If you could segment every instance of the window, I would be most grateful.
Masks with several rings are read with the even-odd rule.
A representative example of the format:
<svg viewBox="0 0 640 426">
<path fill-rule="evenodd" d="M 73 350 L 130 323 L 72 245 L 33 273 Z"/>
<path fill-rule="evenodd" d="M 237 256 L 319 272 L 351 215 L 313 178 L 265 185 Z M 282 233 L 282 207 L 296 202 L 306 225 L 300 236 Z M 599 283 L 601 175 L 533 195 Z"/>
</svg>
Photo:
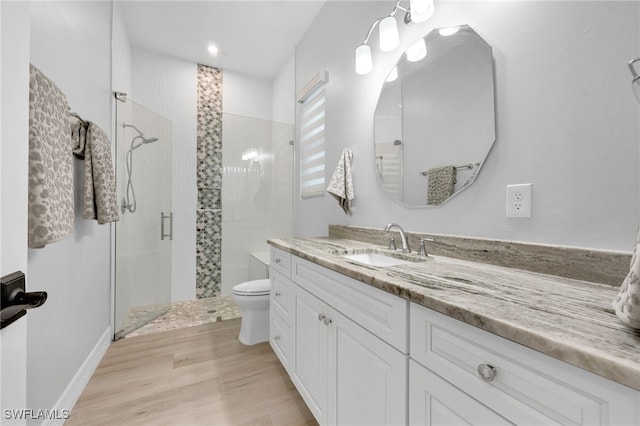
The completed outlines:
<svg viewBox="0 0 640 426">
<path fill-rule="evenodd" d="M 302 198 L 307 198 L 324 195 L 325 185 L 325 94 L 326 72 L 321 72 L 305 87 L 309 89 L 298 99 L 301 105 L 299 119 L 299 134 L 301 151 L 300 164 L 300 189 Z"/>
</svg>

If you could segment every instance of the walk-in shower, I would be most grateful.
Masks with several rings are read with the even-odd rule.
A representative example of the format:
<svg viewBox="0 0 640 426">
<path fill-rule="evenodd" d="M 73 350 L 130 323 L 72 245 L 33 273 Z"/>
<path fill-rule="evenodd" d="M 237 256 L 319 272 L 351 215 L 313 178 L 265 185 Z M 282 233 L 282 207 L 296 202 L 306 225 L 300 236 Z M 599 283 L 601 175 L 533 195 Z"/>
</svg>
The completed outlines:
<svg viewBox="0 0 640 426">
<path fill-rule="evenodd" d="M 166 229 L 174 230 L 170 223 L 172 204 L 172 124 L 170 120 L 127 98 L 126 102 L 116 101 L 116 174 L 118 197 L 122 202 L 122 215 L 115 227 L 115 286 L 114 329 L 115 337 L 119 338 L 144 325 L 168 311 L 171 299 L 172 236 L 165 238 Z"/>
<path fill-rule="evenodd" d="M 125 158 L 127 177 L 126 193 L 122 200 L 121 207 L 123 215 L 127 211 L 134 214 L 137 206 L 135 193 L 132 180 L 133 170 L 133 152 L 143 145 L 158 141 L 158 138 L 154 137 L 147 138 L 135 125 L 131 124 L 123 123 L 123 128 L 131 128 L 137 132 L 138 134 L 133 137 L 129 148 L 126 153 Z"/>
</svg>

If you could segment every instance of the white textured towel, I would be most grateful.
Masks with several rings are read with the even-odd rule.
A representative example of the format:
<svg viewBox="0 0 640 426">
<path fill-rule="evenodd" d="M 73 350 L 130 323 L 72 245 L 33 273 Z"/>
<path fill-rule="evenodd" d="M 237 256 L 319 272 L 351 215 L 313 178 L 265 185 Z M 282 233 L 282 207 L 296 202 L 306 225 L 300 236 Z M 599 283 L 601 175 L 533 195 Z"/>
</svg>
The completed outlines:
<svg viewBox="0 0 640 426">
<path fill-rule="evenodd" d="M 29 115 L 29 171 L 28 216 L 28 248 L 41 248 L 48 244 L 59 241 L 73 234 L 74 226 L 74 194 L 71 138 L 69 132 L 69 107 L 64 93 L 36 67 L 31 64 L 30 71 Z"/>
<path fill-rule="evenodd" d="M 631 327 L 636 329 L 640 329 L 640 229 L 636 238 L 636 243 L 630 265 L 630 270 L 622 284 L 619 292 L 612 304 L 616 314 L 622 321 Z"/>
<path fill-rule="evenodd" d="M 342 152 L 337 166 L 332 176 L 328 186 L 327 191 L 337 199 L 339 204 L 346 214 L 352 215 L 351 204 L 354 197 L 354 192 L 352 178 L 351 164 L 353 156 L 352 150 L 346 147 Z"/>
</svg>

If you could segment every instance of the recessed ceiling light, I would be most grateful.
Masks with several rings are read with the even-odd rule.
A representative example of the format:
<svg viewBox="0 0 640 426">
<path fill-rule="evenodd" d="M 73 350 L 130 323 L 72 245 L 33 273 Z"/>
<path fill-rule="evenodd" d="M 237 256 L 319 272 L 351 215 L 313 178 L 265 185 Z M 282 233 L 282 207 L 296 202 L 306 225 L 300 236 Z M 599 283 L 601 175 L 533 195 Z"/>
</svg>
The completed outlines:
<svg viewBox="0 0 640 426">
<path fill-rule="evenodd" d="M 208 50 L 211 55 L 216 56 L 219 52 L 219 51 L 218 47 L 213 44 L 211 44 L 208 46 Z"/>
</svg>

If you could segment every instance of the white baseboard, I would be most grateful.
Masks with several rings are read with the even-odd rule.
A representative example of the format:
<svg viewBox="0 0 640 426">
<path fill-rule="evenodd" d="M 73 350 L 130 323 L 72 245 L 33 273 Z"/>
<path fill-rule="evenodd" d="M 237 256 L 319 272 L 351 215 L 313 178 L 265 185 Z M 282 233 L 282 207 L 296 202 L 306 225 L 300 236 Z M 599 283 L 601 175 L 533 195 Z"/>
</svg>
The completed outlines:
<svg viewBox="0 0 640 426">
<path fill-rule="evenodd" d="M 108 348 L 112 340 L 112 333 L 111 326 L 107 328 L 68 385 L 56 403 L 52 410 L 54 412 L 61 413 L 65 410 L 71 410 L 74 406 L 98 365 Z M 65 419 L 47 419 L 41 424 L 44 426 L 60 426 L 64 424 Z"/>
</svg>

